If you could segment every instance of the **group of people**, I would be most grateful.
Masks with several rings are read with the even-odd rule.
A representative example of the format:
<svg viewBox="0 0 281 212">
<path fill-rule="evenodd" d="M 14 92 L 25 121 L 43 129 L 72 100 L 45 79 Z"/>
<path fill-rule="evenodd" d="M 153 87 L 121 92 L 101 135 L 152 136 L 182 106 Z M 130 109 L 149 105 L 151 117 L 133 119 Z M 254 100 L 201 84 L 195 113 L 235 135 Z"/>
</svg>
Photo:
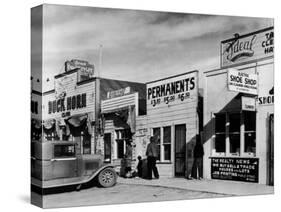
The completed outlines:
<svg viewBox="0 0 281 212">
<path fill-rule="evenodd" d="M 144 173 L 144 165 L 141 156 L 138 156 L 138 160 L 137 171 L 132 174 L 131 171 L 131 164 L 127 165 L 125 172 L 126 170 L 126 177 L 139 176 L 137 177 L 145 178 L 151 180 L 152 178 L 152 172 L 156 179 L 159 179 L 159 173 L 156 164 L 159 152 L 155 137 L 150 137 L 150 142 L 147 147 L 146 151 L 147 161 L 146 169 L 146 173 Z M 199 136 L 197 136 L 196 141 L 195 148 L 194 146 L 193 153 L 194 159 L 192 168 L 191 179 L 199 179 L 199 180 L 203 178 L 203 160 L 204 150 Z M 127 148 L 128 153 L 129 154 L 131 158 L 132 149 L 131 144 L 128 144 L 128 150 Z M 131 173 L 128 176 L 127 173 Z"/>
</svg>

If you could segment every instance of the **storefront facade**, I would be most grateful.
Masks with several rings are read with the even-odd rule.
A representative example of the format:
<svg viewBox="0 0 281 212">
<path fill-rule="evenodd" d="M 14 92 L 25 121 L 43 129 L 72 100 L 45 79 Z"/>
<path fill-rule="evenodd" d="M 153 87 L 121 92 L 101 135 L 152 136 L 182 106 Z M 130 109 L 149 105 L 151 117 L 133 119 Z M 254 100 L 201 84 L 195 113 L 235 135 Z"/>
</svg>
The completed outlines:
<svg viewBox="0 0 281 212">
<path fill-rule="evenodd" d="M 43 93 L 43 131 L 45 140 L 70 140 L 77 144 L 76 148 L 79 154 L 93 154 L 95 150 L 95 122 L 96 118 L 95 114 L 96 102 L 96 80 L 93 76 L 93 69 L 89 72 L 85 72 L 86 67 L 91 68 L 86 61 L 73 60 L 65 62 L 65 72 L 54 77 L 54 89 Z"/>
<path fill-rule="evenodd" d="M 125 175 L 124 161 L 128 162 L 132 168 L 135 166 L 136 158 L 136 141 L 135 136 L 137 129 L 138 116 L 139 117 L 146 114 L 145 95 L 145 84 L 128 82 L 127 85 L 129 86 L 120 89 L 108 91 L 105 99 L 101 100 L 101 114 L 102 132 L 100 135 L 98 142 L 100 146 L 101 151 L 105 158 L 105 161 L 112 163 L 116 166 L 121 175 Z"/>
<path fill-rule="evenodd" d="M 159 148 L 159 156 L 157 160 L 157 164 L 160 176 L 175 177 L 190 177 L 193 160 L 193 150 L 196 140 L 196 135 L 199 134 L 199 126 L 198 105 L 199 100 L 198 83 L 198 71 L 192 71 L 179 75 L 147 83 L 147 108 L 146 129 L 142 123 L 139 124 L 139 130 L 137 134 L 140 141 L 140 146 L 144 147 L 148 140 L 147 137 L 154 136 L 157 140 Z M 145 148 L 144 148 L 142 153 L 145 154 Z"/>
<path fill-rule="evenodd" d="M 274 147 L 273 142 L 274 96 L 274 72 L 273 49 L 273 26 L 266 29 L 229 39 L 221 42 L 221 69 L 204 72 L 204 149 L 205 153 L 204 160 L 204 178 L 216 179 L 242 181 L 273 185 L 273 151 Z"/>
<path fill-rule="evenodd" d="M 76 143 L 77 152 L 80 154 L 103 154 L 105 162 L 114 162 L 111 160 L 117 156 L 115 137 L 117 132 L 119 140 L 125 140 L 131 138 L 135 130 L 131 127 L 135 125 L 135 120 L 136 116 L 146 114 L 145 101 L 145 84 L 109 79 L 95 77 L 86 67 L 94 67 L 85 61 L 75 60 L 65 62 L 65 72 L 54 77 L 55 85 L 54 89 L 43 93 L 42 102 L 43 115 L 42 116 L 43 124 L 42 128 L 44 140 L 70 140 Z M 121 98 L 121 105 L 118 105 L 118 100 L 112 104 L 115 98 Z M 123 156 L 120 149 L 118 159 Z M 128 114 L 130 117 L 130 124 L 126 123 L 128 119 Z M 122 118 L 126 118 L 126 122 L 122 122 Z M 116 123 L 116 117 L 120 117 Z M 111 132 L 111 122 L 113 127 Z M 108 134 L 109 130 L 112 135 Z M 119 116 L 115 114 L 119 112 Z M 113 124 L 117 123 L 117 127 Z M 103 101 L 107 102 L 104 105 Z"/>
</svg>

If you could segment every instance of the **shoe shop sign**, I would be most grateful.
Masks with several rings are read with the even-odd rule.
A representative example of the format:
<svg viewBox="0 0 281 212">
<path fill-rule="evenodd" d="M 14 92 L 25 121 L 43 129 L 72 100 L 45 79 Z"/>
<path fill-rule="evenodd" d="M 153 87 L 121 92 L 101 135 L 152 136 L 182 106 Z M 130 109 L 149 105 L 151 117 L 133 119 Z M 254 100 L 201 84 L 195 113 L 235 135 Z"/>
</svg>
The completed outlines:
<svg viewBox="0 0 281 212">
<path fill-rule="evenodd" d="M 257 60 L 273 56 L 274 52 L 274 30 L 272 26 L 268 28 L 264 29 L 254 32 L 247 34 L 242 35 L 238 34 L 239 33 L 234 34 L 234 38 L 228 39 L 221 42 L 221 67 L 223 68 L 244 63 L 248 63 L 257 61 Z"/>
<path fill-rule="evenodd" d="M 241 92 L 244 93 L 256 95 L 258 94 L 258 75 L 256 74 L 252 74 L 236 70 L 237 69 L 228 69 L 228 89 L 231 91 Z"/>
<path fill-rule="evenodd" d="M 259 159 L 257 158 L 230 158 L 212 157 L 211 160 L 211 178 L 213 179 L 230 180 L 238 181 L 253 182 L 258 183 L 258 175 Z"/>
</svg>

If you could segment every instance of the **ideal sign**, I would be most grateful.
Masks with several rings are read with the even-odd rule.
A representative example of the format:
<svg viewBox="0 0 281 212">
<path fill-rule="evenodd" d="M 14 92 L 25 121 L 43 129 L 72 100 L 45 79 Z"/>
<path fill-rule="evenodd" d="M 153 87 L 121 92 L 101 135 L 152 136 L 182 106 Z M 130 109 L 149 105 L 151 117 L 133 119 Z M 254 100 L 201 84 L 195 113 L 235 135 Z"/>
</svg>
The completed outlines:
<svg viewBox="0 0 281 212">
<path fill-rule="evenodd" d="M 198 87 L 197 83 L 198 79 L 198 72 L 192 72 L 185 74 L 174 77 L 161 80 L 153 82 L 147 84 L 147 104 L 156 107 L 157 105 L 161 105 L 166 104 L 166 105 L 173 104 L 181 102 L 188 101 L 194 97 L 197 97 L 198 93 Z"/>
<path fill-rule="evenodd" d="M 260 59 L 269 57 L 273 56 L 274 50 L 274 34 L 273 27 L 263 29 L 255 32 L 243 35 L 239 35 L 237 32 L 234 36 L 234 38 L 228 39 L 221 42 L 221 67 L 225 67 L 239 64 L 247 62 L 254 62 Z"/>
<path fill-rule="evenodd" d="M 231 91 L 241 92 L 244 93 L 256 95 L 258 94 L 258 88 L 257 90 L 258 84 L 258 79 L 257 74 L 251 74 L 239 71 L 235 69 L 228 69 L 228 89 Z"/>
</svg>

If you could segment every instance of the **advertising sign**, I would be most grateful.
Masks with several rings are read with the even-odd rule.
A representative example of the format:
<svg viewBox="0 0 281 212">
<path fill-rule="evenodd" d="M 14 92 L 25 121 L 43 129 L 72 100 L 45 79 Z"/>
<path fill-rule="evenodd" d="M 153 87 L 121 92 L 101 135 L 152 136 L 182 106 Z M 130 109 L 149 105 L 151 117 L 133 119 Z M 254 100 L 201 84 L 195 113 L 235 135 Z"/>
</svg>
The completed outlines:
<svg viewBox="0 0 281 212">
<path fill-rule="evenodd" d="M 256 111 L 256 100 L 255 98 L 242 96 L 242 110 L 245 111 Z"/>
<path fill-rule="evenodd" d="M 232 180 L 238 181 L 253 182 L 258 183 L 258 175 L 259 159 L 257 158 L 222 158 L 216 157 L 218 158 L 211 158 L 211 179 Z"/>
<path fill-rule="evenodd" d="M 131 88 L 129 87 L 125 87 L 127 88 L 123 88 L 118 90 L 108 91 L 107 94 L 107 99 L 118 97 L 123 96 L 129 94 L 130 94 L 131 90 Z"/>
<path fill-rule="evenodd" d="M 94 73 L 94 65 L 89 64 L 87 61 L 80 60 L 74 59 L 70 61 L 67 61 L 65 64 L 65 72 L 70 71 L 74 69 L 79 68 L 78 75 L 78 82 L 88 79 L 92 77 L 93 77 Z"/>
<path fill-rule="evenodd" d="M 258 78 L 257 74 L 250 74 L 245 72 L 239 71 L 235 69 L 228 69 L 228 89 L 231 91 L 241 92 L 244 93 L 256 95 L 258 94 Z"/>
<path fill-rule="evenodd" d="M 225 67 L 239 64 L 247 62 L 253 62 L 263 58 L 271 57 L 274 53 L 274 31 L 273 26 L 269 28 L 263 29 L 258 31 L 243 35 L 239 35 L 237 32 L 234 36 L 234 38 L 228 39 L 221 42 L 221 68 Z"/>
<path fill-rule="evenodd" d="M 153 82 L 147 84 L 147 104 L 150 106 L 155 107 L 159 105 L 167 105 L 174 104 L 191 100 L 194 98 L 197 98 L 198 92 L 198 87 L 197 83 L 198 79 L 198 73 L 196 72 L 191 72 L 182 75 L 164 79 Z"/>
<path fill-rule="evenodd" d="M 260 68 L 259 73 L 259 85 L 258 102 L 259 106 L 266 106 L 273 105 L 274 103 L 274 66 L 272 63 L 271 65 L 263 66 Z"/>
</svg>

